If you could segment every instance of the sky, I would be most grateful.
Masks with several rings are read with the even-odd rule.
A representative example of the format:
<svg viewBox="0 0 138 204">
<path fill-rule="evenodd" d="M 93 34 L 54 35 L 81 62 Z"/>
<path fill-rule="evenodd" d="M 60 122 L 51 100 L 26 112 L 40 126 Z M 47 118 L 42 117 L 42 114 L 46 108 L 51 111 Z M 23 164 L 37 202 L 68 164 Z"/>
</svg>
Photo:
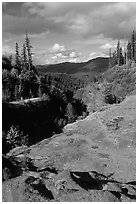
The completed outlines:
<svg viewBox="0 0 138 204">
<path fill-rule="evenodd" d="M 8 54 L 15 54 L 15 43 L 18 42 L 21 52 L 25 37 L 25 33 L 27 30 L 32 46 L 33 58 L 34 64 L 48 64 L 59 63 L 67 61 L 72 62 L 82 62 L 100 56 L 109 56 L 109 48 L 115 49 L 118 40 L 120 40 L 123 47 L 125 46 L 133 30 L 136 30 L 136 2 L 2 2 L 2 52 Z"/>
</svg>

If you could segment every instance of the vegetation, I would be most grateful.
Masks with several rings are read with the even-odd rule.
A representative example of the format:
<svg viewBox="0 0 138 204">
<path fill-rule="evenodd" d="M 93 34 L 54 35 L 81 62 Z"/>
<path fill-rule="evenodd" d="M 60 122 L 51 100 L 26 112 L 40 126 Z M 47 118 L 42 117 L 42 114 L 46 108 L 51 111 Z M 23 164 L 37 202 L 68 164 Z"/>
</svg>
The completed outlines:
<svg viewBox="0 0 138 204">
<path fill-rule="evenodd" d="M 104 80 L 102 84 L 102 92 L 105 96 L 105 101 L 108 103 L 119 103 L 123 101 L 126 96 L 127 95 L 131 95 L 129 94 L 135 93 L 136 87 L 136 66 L 135 62 L 130 61 L 126 66 L 126 64 L 121 66 L 116 65 L 116 66 L 110 69 L 108 69 L 108 71 L 104 73 L 104 77 L 103 75 Z"/>
<path fill-rule="evenodd" d="M 117 48 L 113 53 L 112 55 L 110 47 L 109 54 L 109 69 L 103 75 L 103 80 L 104 78 L 103 85 L 103 93 L 105 96 L 105 101 L 108 103 L 120 103 L 126 96 L 127 95 L 132 93 L 135 91 L 136 79 L 136 33 L 134 30 L 131 35 L 130 39 L 127 44 L 126 48 L 124 48 L 124 54 L 121 46 L 120 48 L 120 42 L 119 40 L 117 44 Z"/>
<path fill-rule="evenodd" d="M 25 44 L 24 42 L 22 52 L 20 57 L 18 42 L 17 44 L 16 42 L 15 53 L 15 64 L 12 64 L 12 57 L 7 58 L 9 57 L 3 56 L 2 59 L 2 66 L 3 70 L 2 75 L 3 95 L 3 100 L 6 101 L 20 100 L 22 98 L 20 97 L 26 98 L 35 97 L 37 96 L 38 88 L 37 77 L 37 73 L 33 65 L 31 47 L 30 40 L 27 33 L 26 34 Z"/>
<path fill-rule="evenodd" d="M 71 74 L 75 74 L 82 73 L 80 74 L 92 73 L 94 75 L 98 73 L 101 73 L 108 69 L 109 58 L 103 57 L 97 57 L 97 58 L 90 60 L 86 62 L 76 63 L 66 62 L 57 64 L 43 65 L 39 65 L 35 66 L 36 69 L 40 75 L 43 75 L 49 73 L 47 72 L 56 73 L 62 73 Z"/>
<path fill-rule="evenodd" d="M 116 65 L 121 66 L 121 65 L 129 63 L 129 61 L 133 61 L 136 62 L 136 33 L 134 30 L 131 35 L 131 37 L 127 44 L 126 48 L 124 48 L 124 52 L 123 54 L 123 50 L 121 46 L 120 45 L 120 41 L 118 40 L 117 44 L 117 48 L 113 53 L 112 55 L 111 50 L 111 49 L 110 47 L 109 54 L 109 66 L 110 68 Z"/>
<path fill-rule="evenodd" d="M 47 89 L 47 93 L 45 92 L 42 96 L 40 100 L 35 102 L 28 101 L 27 103 L 22 104 L 21 102 L 16 105 L 14 104 L 7 103 L 3 102 L 3 129 L 6 135 L 13 124 L 14 127 L 18 126 L 20 131 L 23 131 L 25 135 L 28 135 L 28 144 L 30 145 L 42 140 L 42 139 L 47 138 L 51 136 L 55 133 L 59 133 L 61 132 L 63 127 L 68 123 L 73 122 L 77 119 L 78 116 L 84 115 L 84 112 L 87 116 L 87 110 L 86 105 L 85 105 L 79 100 L 75 99 L 71 96 L 65 94 L 65 93 L 54 87 L 44 87 Z"/>
<path fill-rule="evenodd" d="M 58 74 L 52 73 L 46 73 L 44 79 L 45 77 L 45 83 L 50 86 L 52 85 L 66 92 L 69 90 L 69 91 L 74 92 L 78 89 L 82 88 L 82 87 L 86 86 L 86 81 L 84 79 L 70 75 L 62 73 L 56 73 Z"/>
<path fill-rule="evenodd" d="M 24 135 L 23 131 L 20 131 L 18 127 L 14 127 L 12 124 L 10 128 L 5 135 L 4 133 L 3 136 L 3 141 L 4 139 L 6 144 L 7 142 L 7 144 L 11 149 L 17 147 L 17 146 L 28 145 L 28 135 Z"/>
<path fill-rule="evenodd" d="M 60 133 L 63 127 L 68 123 L 74 122 L 77 118 L 82 115 L 86 116 L 88 114 L 86 106 L 82 102 L 82 100 L 76 99 L 72 96 L 74 95 L 73 91 L 76 89 L 81 87 L 83 83 L 79 80 L 75 80 L 70 76 L 65 75 L 55 76 L 47 75 L 44 77 L 38 76 L 33 64 L 31 48 L 32 48 L 28 35 L 26 34 L 25 42 L 23 45 L 21 56 L 20 56 L 18 43 L 16 43 L 15 56 L 15 64 L 12 63 L 12 57 L 8 58 L 3 55 L 3 62 L 4 68 L 2 73 L 3 105 L 3 143 L 4 151 L 8 151 L 9 149 L 13 148 L 22 144 L 30 145 L 42 140 L 51 136 L 55 133 Z M 39 101 L 35 103 L 28 100 L 27 104 L 23 100 L 33 98 L 35 97 L 39 97 Z M 14 103 L 8 103 L 14 101 L 19 101 L 16 106 Z"/>
<path fill-rule="evenodd" d="M 6 70 L 10 71 L 13 67 L 12 62 L 12 56 L 6 57 L 8 56 L 3 55 L 2 58 L 2 70 L 6 69 Z"/>
<path fill-rule="evenodd" d="M 98 102 L 102 98 L 104 98 L 106 103 L 120 103 L 127 95 L 135 92 L 136 76 L 135 64 L 136 58 L 136 52 L 135 45 L 136 47 L 135 32 L 133 33 L 127 47 L 127 51 L 124 55 L 120 46 L 120 42 L 117 43 L 117 50 L 112 54 L 110 49 L 110 58 L 109 60 L 110 70 L 107 63 L 106 68 L 98 68 L 97 72 L 95 66 L 91 68 L 91 64 L 83 63 L 83 70 L 92 70 L 88 73 L 71 74 L 61 73 L 47 73 L 43 76 L 39 76 L 33 64 L 32 51 L 32 47 L 27 32 L 23 46 L 22 51 L 20 56 L 18 43 L 16 43 L 15 52 L 15 65 L 12 61 L 12 57 L 3 56 L 2 61 L 2 77 L 3 111 L 3 148 L 7 151 L 11 148 L 18 146 L 22 144 L 30 145 L 49 137 L 56 133 L 60 133 L 63 127 L 68 123 L 74 122 L 80 115 L 86 117 L 88 113 L 86 105 L 82 101 L 85 87 L 91 84 L 93 88 L 91 95 L 93 95 L 93 100 L 88 102 L 93 104 L 93 111 L 98 107 L 97 103 L 102 104 Z M 34 98 L 39 97 L 39 101 L 33 102 L 29 101 L 30 98 Z M 8 103 L 13 101 L 20 101 L 17 103 Z M 23 101 L 28 98 L 28 103 Z M 78 64 L 77 64 L 75 69 L 81 70 L 77 68 Z M 90 96 L 88 100 L 92 99 Z"/>
<path fill-rule="evenodd" d="M 16 69 L 22 71 L 20 70 L 21 66 L 21 61 L 19 53 L 19 46 L 17 42 L 16 44 L 16 48 L 15 53 L 16 51 L 15 56 L 15 67 Z"/>
</svg>

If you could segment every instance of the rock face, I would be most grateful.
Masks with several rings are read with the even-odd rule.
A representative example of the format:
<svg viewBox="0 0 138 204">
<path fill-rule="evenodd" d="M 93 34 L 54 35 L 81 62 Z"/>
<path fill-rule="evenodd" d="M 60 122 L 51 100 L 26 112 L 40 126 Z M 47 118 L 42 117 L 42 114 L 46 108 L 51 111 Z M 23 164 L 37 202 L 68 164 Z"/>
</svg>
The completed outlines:
<svg viewBox="0 0 138 204">
<path fill-rule="evenodd" d="M 135 159 L 136 155 L 136 96 L 129 96 L 121 103 L 117 105 L 110 105 L 98 112 L 92 113 L 84 119 L 68 125 L 64 128 L 63 133 L 53 136 L 52 138 L 46 139 L 38 143 L 27 148 L 23 147 L 13 150 L 6 155 L 6 159 L 9 159 L 21 169 L 20 174 L 16 178 L 15 175 L 11 176 L 9 180 L 4 179 L 3 186 L 3 201 L 24 202 L 34 201 L 35 202 L 45 201 L 60 202 L 113 202 L 128 202 L 136 200 L 136 163 Z M 5 165 L 6 170 L 11 167 Z"/>
</svg>

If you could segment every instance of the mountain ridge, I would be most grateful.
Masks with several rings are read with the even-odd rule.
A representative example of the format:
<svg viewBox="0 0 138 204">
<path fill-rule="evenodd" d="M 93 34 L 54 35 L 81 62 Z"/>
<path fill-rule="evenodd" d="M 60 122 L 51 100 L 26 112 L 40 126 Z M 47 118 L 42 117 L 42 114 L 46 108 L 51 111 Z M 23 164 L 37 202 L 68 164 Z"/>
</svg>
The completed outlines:
<svg viewBox="0 0 138 204">
<path fill-rule="evenodd" d="M 71 62 L 65 62 L 56 64 L 44 65 L 36 65 L 35 67 L 39 74 L 44 74 L 48 72 L 56 72 L 61 73 L 74 74 L 80 72 L 87 73 L 92 71 L 93 72 L 99 73 L 106 71 L 108 68 L 109 58 L 107 57 L 99 57 L 89 60 L 86 62 L 75 63 Z"/>
</svg>

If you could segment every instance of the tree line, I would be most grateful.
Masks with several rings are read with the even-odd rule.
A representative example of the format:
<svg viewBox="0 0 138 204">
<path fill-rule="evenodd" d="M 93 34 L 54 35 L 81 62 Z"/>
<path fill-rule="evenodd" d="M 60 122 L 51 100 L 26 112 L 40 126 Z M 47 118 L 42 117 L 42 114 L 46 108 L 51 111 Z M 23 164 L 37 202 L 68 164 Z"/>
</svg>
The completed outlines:
<svg viewBox="0 0 138 204">
<path fill-rule="evenodd" d="M 123 49 L 120 45 L 120 41 L 118 39 L 117 46 L 116 50 L 112 53 L 111 47 L 109 50 L 109 66 L 110 68 L 115 66 L 116 65 L 120 66 L 124 64 L 126 64 L 130 61 L 132 61 L 136 62 L 136 33 L 133 29 L 133 31 L 131 35 L 130 39 L 127 44 L 123 52 Z"/>
<path fill-rule="evenodd" d="M 28 34 L 26 31 L 25 42 L 23 43 L 22 52 L 21 50 L 21 54 L 20 56 L 19 50 L 19 46 L 17 42 L 16 41 L 15 54 L 15 68 L 19 70 L 20 71 L 34 70 L 32 55 L 33 55 L 32 50 L 32 48 L 29 37 L 28 38 Z"/>
<path fill-rule="evenodd" d="M 12 56 L 8 57 L 4 56 L 2 58 L 2 70 L 3 68 L 2 77 L 3 99 L 3 100 L 7 101 L 18 100 L 22 98 L 27 98 L 36 97 L 38 93 L 38 85 L 39 87 L 38 80 L 38 75 L 33 64 L 33 60 L 32 55 L 33 55 L 32 51 L 32 47 L 27 33 L 26 31 L 25 42 L 23 43 L 23 47 L 20 55 L 19 48 L 18 42 L 17 44 L 16 42 L 15 51 L 15 62 L 16 63 L 12 64 Z"/>
<path fill-rule="evenodd" d="M 68 123 L 74 122 L 79 116 L 84 117 L 88 114 L 87 107 L 83 104 L 82 100 L 76 99 L 75 100 L 73 91 L 68 89 L 63 89 L 63 83 L 66 81 L 61 79 L 61 83 L 59 82 L 60 86 L 57 86 L 59 78 L 53 78 L 49 75 L 44 77 L 38 75 L 33 64 L 33 61 L 31 49 L 32 47 L 28 35 L 26 34 L 25 42 L 23 46 L 22 52 L 20 56 L 18 43 L 16 43 L 16 47 L 15 64 L 12 64 L 12 57 L 3 56 L 2 61 L 2 67 L 3 69 L 2 76 L 3 112 L 3 149 L 7 151 L 13 147 L 19 146 L 23 144 L 30 145 L 43 139 L 51 136 L 55 133 L 60 133 L 63 127 Z M 39 97 L 40 101 L 36 103 L 29 101 L 26 104 L 23 99 L 28 99 L 34 97 Z M 21 100 L 21 102 L 16 106 L 7 102 L 13 101 L 14 100 Z M 71 85 L 67 86 L 71 88 Z"/>
<path fill-rule="evenodd" d="M 68 94 L 70 92 L 72 96 L 77 89 L 85 87 L 88 81 L 88 77 L 76 77 L 72 75 L 61 73 L 48 73 L 43 77 L 44 76 L 39 76 L 33 64 L 32 50 L 32 46 L 29 38 L 27 32 L 25 36 L 25 41 L 23 44 L 21 53 L 21 55 L 19 51 L 19 47 L 18 43 L 16 43 L 15 50 L 15 62 L 13 65 L 12 60 L 12 56 L 8 57 L 4 56 L 2 58 L 2 67 L 3 71 L 2 76 L 3 100 L 6 101 L 21 100 L 21 98 L 23 99 L 37 97 L 41 97 L 44 93 L 43 86 L 51 87 L 53 86 L 63 91 Z"/>
</svg>

